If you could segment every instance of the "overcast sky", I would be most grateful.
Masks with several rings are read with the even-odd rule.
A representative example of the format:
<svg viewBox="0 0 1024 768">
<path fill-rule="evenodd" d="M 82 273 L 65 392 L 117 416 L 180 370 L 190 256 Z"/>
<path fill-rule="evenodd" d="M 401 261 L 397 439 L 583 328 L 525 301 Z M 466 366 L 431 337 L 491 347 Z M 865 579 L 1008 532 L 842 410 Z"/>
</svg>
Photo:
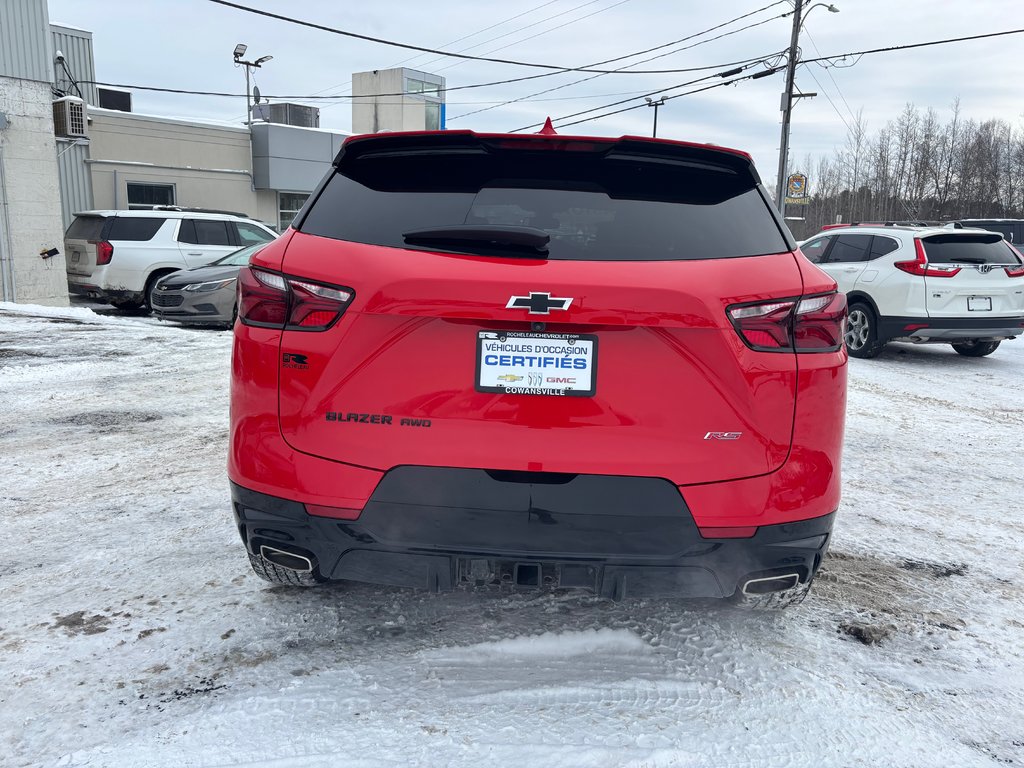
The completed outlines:
<svg viewBox="0 0 1024 768">
<path fill-rule="evenodd" d="M 248 57 L 275 56 L 256 74 L 259 88 L 268 95 L 331 95 L 347 93 L 351 73 L 400 64 L 445 76 L 449 88 L 544 73 L 537 69 L 424 55 L 289 24 L 198 0 L 49 0 L 51 21 L 92 30 L 98 81 L 238 93 L 236 99 L 134 92 L 134 108 L 137 112 L 244 121 L 244 73 L 231 62 L 235 43 L 248 43 Z M 583 66 L 678 40 L 766 6 L 771 0 L 674 0 L 466 0 L 343 2 L 336 0 L 238 0 L 243 4 L 363 34 L 426 47 L 562 66 Z M 1024 127 L 1024 34 L 867 56 L 849 66 L 824 69 L 812 63 L 798 69 L 797 87 L 818 97 L 801 100 L 794 113 L 790 170 L 801 170 L 805 154 L 820 155 L 843 143 L 853 115 L 862 110 L 870 132 L 881 128 L 909 102 L 947 114 L 952 101 L 959 96 L 964 115 L 977 119 L 1000 118 Z M 838 15 L 818 6 L 806 18 L 800 45 L 805 58 L 1024 27 L 1024 0 L 837 0 Z M 587 77 L 574 72 L 513 84 L 453 91 L 448 94 L 448 127 L 492 131 L 508 130 L 627 98 L 648 92 L 680 93 L 671 87 L 710 72 L 667 74 L 610 74 L 523 101 L 460 118 L 463 114 Z M 766 183 L 776 176 L 783 73 L 668 101 L 659 111 L 659 136 L 733 146 L 752 152 Z M 640 65 L 635 69 L 676 69 L 711 66 L 774 54 L 788 47 L 792 17 L 774 19 L 792 8 L 785 1 L 707 35 L 638 58 L 656 55 L 761 21 L 767 23 Z M 603 135 L 650 134 L 654 110 L 643 108 L 578 125 L 563 132 Z M 321 102 L 321 127 L 350 129 L 349 101 Z M 635 63 L 634 57 L 605 68 Z"/>
</svg>

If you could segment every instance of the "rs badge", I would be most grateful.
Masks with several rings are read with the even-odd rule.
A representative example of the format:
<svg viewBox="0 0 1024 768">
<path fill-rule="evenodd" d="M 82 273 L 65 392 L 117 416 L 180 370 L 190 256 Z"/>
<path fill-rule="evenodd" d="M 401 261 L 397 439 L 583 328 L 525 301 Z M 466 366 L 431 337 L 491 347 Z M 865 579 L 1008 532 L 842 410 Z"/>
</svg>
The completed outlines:
<svg viewBox="0 0 1024 768">
<path fill-rule="evenodd" d="M 742 436 L 743 432 L 707 432 L 703 439 L 706 440 L 737 440 Z"/>
</svg>

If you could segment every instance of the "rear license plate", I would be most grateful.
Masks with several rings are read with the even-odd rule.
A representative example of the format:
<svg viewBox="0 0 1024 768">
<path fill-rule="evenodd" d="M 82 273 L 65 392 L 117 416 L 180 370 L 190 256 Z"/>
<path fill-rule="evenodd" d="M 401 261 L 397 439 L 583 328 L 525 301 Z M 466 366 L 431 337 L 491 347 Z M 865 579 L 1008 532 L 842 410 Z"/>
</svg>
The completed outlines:
<svg viewBox="0 0 1024 768">
<path fill-rule="evenodd" d="M 968 311 L 992 311 L 992 301 L 991 297 L 970 296 L 967 300 L 968 302 Z"/>
<path fill-rule="evenodd" d="M 81 257 L 81 253 L 77 251 L 73 251 L 71 257 L 71 262 L 76 264 L 80 262 Z"/>
<path fill-rule="evenodd" d="M 591 335 L 554 334 L 502 331 L 479 331 L 477 341 L 476 374 L 476 391 L 509 394 L 565 396 L 594 396 L 596 389 L 597 336 Z"/>
</svg>

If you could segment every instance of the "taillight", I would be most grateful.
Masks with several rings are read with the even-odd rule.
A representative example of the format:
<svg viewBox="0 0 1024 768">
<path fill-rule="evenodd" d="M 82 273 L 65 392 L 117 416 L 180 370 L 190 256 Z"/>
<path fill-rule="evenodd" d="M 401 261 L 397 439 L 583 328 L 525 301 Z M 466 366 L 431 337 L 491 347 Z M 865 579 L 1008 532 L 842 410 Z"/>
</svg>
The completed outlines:
<svg viewBox="0 0 1024 768">
<path fill-rule="evenodd" d="M 939 266 L 927 263 L 927 260 L 922 240 L 915 239 L 916 260 L 895 262 L 894 266 L 902 271 L 916 276 L 939 277 L 952 277 L 961 271 L 961 267 L 947 266 Z"/>
<path fill-rule="evenodd" d="M 96 249 L 96 265 L 105 265 L 111 263 L 113 252 L 113 248 L 112 244 L 106 241 L 90 241 L 95 243 Z"/>
<path fill-rule="evenodd" d="M 1008 277 L 1024 277 L 1024 266 L 1020 266 L 1016 267 L 1004 267 L 1005 271 Z"/>
<path fill-rule="evenodd" d="M 835 293 L 796 299 L 776 300 L 732 307 L 728 309 L 728 314 L 738 334 L 748 347 L 760 351 L 831 352 L 841 348 L 845 330 L 847 303 L 845 295 Z"/>
<path fill-rule="evenodd" d="M 805 298 L 798 303 L 794 313 L 793 335 L 795 349 L 799 352 L 821 352 L 838 350 L 843 343 L 847 313 L 847 300 L 845 294 L 836 293 L 828 295 Z"/>
<path fill-rule="evenodd" d="M 238 316 L 245 325 L 292 330 L 317 331 L 326 330 L 342 315 L 354 296 L 352 289 L 321 284 L 286 276 L 256 268 L 241 268 L 238 278 Z"/>
<path fill-rule="evenodd" d="M 772 351 L 792 348 L 790 332 L 792 313 L 796 301 L 789 300 L 778 302 L 769 302 L 730 308 L 729 315 L 736 329 L 747 345 L 756 350 Z"/>
</svg>

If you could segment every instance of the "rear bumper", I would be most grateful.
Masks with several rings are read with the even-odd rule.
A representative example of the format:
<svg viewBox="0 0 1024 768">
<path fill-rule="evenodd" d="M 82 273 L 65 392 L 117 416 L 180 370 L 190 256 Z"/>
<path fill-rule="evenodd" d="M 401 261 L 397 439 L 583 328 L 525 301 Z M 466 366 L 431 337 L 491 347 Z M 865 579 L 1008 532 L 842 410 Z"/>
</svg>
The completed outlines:
<svg viewBox="0 0 1024 768">
<path fill-rule="evenodd" d="M 916 342 L 948 343 L 963 340 L 988 340 L 992 341 L 1010 339 L 1024 333 L 1024 315 L 1009 317 L 882 317 L 879 321 L 879 336 L 884 339 L 905 339 Z"/>
<path fill-rule="evenodd" d="M 386 474 L 361 512 L 352 511 L 353 520 L 309 514 L 303 504 L 232 485 L 234 518 L 249 552 L 282 552 L 307 558 L 321 577 L 445 591 L 462 584 L 502 584 L 510 586 L 582 588 L 605 597 L 728 597 L 750 579 L 796 573 L 802 583 L 814 575 L 830 543 L 834 513 L 786 524 L 760 526 L 749 538 L 704 538 L 679 489 L 664 479 L 509 472 L 423 467 L 399 467 Z"/>
<path fill-rule="evenodd" d="M 138 291 L 105 289 L 91 283 L 74 281 L 69 277 L 68 282 L 68 289 L 70 294 L 96 299 L 107 302 L 141 302 L 145 299 L 144 292 Z"/>
</svg>

